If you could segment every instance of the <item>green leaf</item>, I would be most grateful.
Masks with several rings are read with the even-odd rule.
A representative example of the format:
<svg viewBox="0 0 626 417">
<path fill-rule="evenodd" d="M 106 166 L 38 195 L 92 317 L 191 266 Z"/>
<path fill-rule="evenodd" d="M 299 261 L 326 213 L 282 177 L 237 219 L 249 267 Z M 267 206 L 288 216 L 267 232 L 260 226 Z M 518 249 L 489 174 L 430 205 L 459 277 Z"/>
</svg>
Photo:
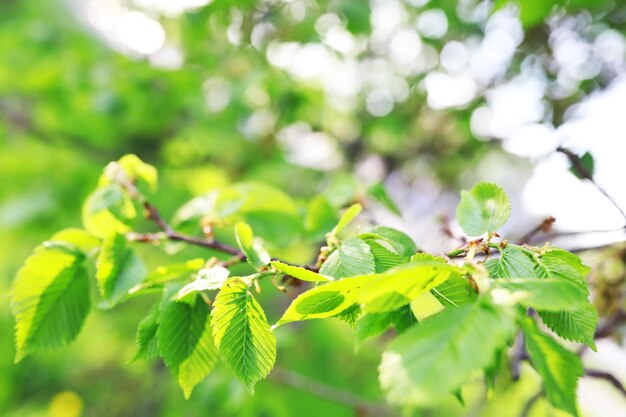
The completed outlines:
<svg viewBox="0 0 626 417">
<path fill-rule="evenodd" d="M 347 209 L 343 214 L 340 219 L 338 223 L 331 232 L 331 235 L 336 236 L 361 213 L 363 207 L 359 204 L 354 204 Z"/>
<path fill-rule="evenodd" d="M 559 312 L 539 311 L 539 315 L 546 326 L 563 339 L 571 341 L 580 342 L 585 344 L 595 351 L 596 349 L 594 338 L 598 320 L 598 315 L 593 305 L 589 301 L 580 307 L 572 310 Z"/>
<path fill-rule="evenodd" d="M 318 195 L 311 199 L 307 206 L 304 222 L 304 226 L 311 240 L 321 240 L 325 239 L 327 233 L 332 230 L 338 221 L 338 215 L 336 210 L 328 201 L 324 196 Z"/>
<path fill-rule="evenodd" d="M 531 255 L 528 250 L 516 245 L 509 244 L 502 250 L 500 258 L 493 258 L 488 260 L 485 265 L 489 272 L 490 277 L 495 278 L 527 278 L 536 276 L 534 263 Z"/>
<path fill-rule="evenodd" d="M 112 183 L 121 183 L 128 182 L 133 184 L 143 193 L 156 192 L 158 184 L 158 177 L 157 170 L 152 166 L 143 162 L 140 158 L 133 154 L 128 154 L 121 157 L 118 161 L 109 163 L 99 181 L 99 187 Z"/>
<path fill-rule="evenodd" d="M 256 383 L 269 374 L 274 365 L 276 357 L 276 339 L 268 324 L 264 311 L 249 291 L 247 285 L 236 277 L 227 281 L 216 297 L 213 310 L 211 323 L 215 343 L 219 350 L 221 356 L 235 374 L 247 387 L 252 393 Z"/>
<path fill-rule="evenodd" d="M 16 361 L 20 361 L 26 354 L 63 347 L 76 338 L 90 309 L 89 279 L 84 264 L 86 258 L 55 249 L 49 249 L 40 245 L 26 261 L 24 266 L 19 270 L 13 286 L 11 304 L 16 323 Z"/>
<path fill-rule="evenodd" d="M 584 265 L 579 257 L 567 251 L 556 248 L 551 248 L 542 254 L 535 256 L 536 266 L 535 268 L 536 276 L 542 278 L 546 277 L 561 278 L 571 281 L 587 289 L 587 283 L 585 277 L 589 272 L 590 268 Z"/>
<path fill-rule="evenodd" d="M 279 261 L 272 261 L 271 264 L 273 266 L 278 270 L 288 275 L 303 281 L 318 282 L 325 282 L 332 281 L 334 278 L 317 273 L 304 268 L 283 263 Z"/>
<path fill-rule="evenodd" d="M 340 278 L 374 273 L 376 269 L 374 257 L 369 246 L 359 238 L 351 238 L 342 242 L 338 249 L 334 251 L 322 265 L 319 273 L 336 278 Z"/>
<path fill-rule="evenodd" d="M 314 319 L 333 317 L 351 307 L 357 300 L 357 294 L 360 288 L 370 281 L 374 275 L 365 275 L 363 276 L 347 278 L 336 281 L 330 282 L 307 291 L 301 294 L 292 302 L 276 325 L 277 326 L 291 322 Z"/>
<path fill-rule="evenodd" d="M 255 240 L 252 229 L 249 225 L 243 222 L 240 222 L 236 224 L 234 229 L 238 245 L 241 250 L 245 255 L 248 262 L 253 266 L 257 268 L 263 267 L 269 264 L 271 258 L 269 254 L 261 244 L 261 243 Z"/>
<path fill-rule="evenodd" d="M 447 280 L 430 291 L 445 307 L 455 307 L 472 302 L 476 299 L 477 295 L 476 289 L 472 286 L 467 278 L 456 274 L 450 276 Z"/>
<path fill-rule="evenodd" d="M 125 298 L 131 288 L 143 281 L 147 274 L 147 268 L 143 262 L 129 247 L 125 236 L 114 233 L 105 238 L 97 261 L 97 266 L 96 277 L 100 293 L 105 300 L 106 306 L 111 307 Z"/>
<path fill-rule="evenodd" d="M 495 293 L 498 289 L 502 289 L 507 292 L 506 296 L 511 298 L 521 305 L 539 310 L 556 312 L 564 310 L 572 310 L 580 307 L 588 302 L 588 295 L 586 291 L 579 286 L 568 281 L 558 278 L 514 278 L 505 280 L 498 279 L 493 281 L 494 288 L 492 291 L 495 297 Z"/>
<path fill-rule="evenodd" d="M 361 289 L 358 295 L 359 302 L 363 303 L 367 312 L 380 312 L 391 311 L 409 303 L 421 294 L 438 286 L 455 274 L 462 274 L 463 270 L 455 266 L 435 261 L 425 261 L 418 263 L 412 263 L 395 268 L 385 273 L 373 275 L 367 285 Z"/>
<path fill-rule="evenodd" d="M 196 258 L 183 262 L 160 266 L 148 274 L 145 280 L 146 283 L 156 284 L 169 282 L 189 275 L 202 269 L 206 262 L 201 258 Z"/>
<path fill-rule="evenodd" d="M 395 339 L 384 354 L 379 369 L 381 386 L 386 393 L 387 399 L 390 403 L 410 406 L 426 405 L 436 402 L 458 390 L 475 372 L 489 366 L 495 359 L 495 355 L 512 338 L 515 328 L 513 320 L 509 312 L 501 307 L 491 304 L 485 298 L 473 304 L 447 309 L 436 315 L 413 327 Z"/>
<path fill-rule="evenodd" d="M 527 352 L 534 367 L 542 378 L 545 392 L 549 403 L 558 408 L 567 412 L 573 416 L 577 416 L 576 394 L 578 378 L 583 375 L 583 368 L 579 356 L 567 350 L 549 336 L 539 331 L 534 320 L 525 317 L 522 322 L 522 327 L 524 332 Z"/>
<path fill-rule="evenodd" d="M 139 323 L 136 335 L 136 339 L 137 351 L 131 362 L 138 360 L 148 360 L 157 358 L 159 355 L 159 350 L 157 334 L 158 330 L 159 304 L 153 305 L 147 316 Z"/>
<path fill-rule="evenodd" d="M 275 188 L 265 184 L 254 182 L 243 182 L 220 190 L 206 209 L 203 214 L 209 220 L 219 220 L 224 223 L 235 224 L 240 221 L 244 221 L 251 226 L 257 236 L 268 242 L 281 246 L 289 245 L 303 233 L 303 226 L 298 206 L 290 196 Z"/>
<path fill-rule="evenodd" d="M 83 229 L 73 228 L 68 228 L 55 233 L 47 242 L 65 242 L 72 245 L 84 254 L 87 254 L 98 247 L 101 243 L 100 240 L 93 236 Z"/>
<path fill-rule="evenodd" d="M 369 338 L 378 336 L 384 333 L 388 329 L 394 325 L 397 319 L 399 312 L 399 310 L 381 313 L 366 313 L 355 323 L 355 336 L 360 342 Z"/>
<path fill-rule="evenodd" d="M 137 216 L 136 210 L 129 196 L 121 186 L 112 183 L 96 189 L 96 190 L 87 197 L 82 209 L 82 219 L 86 230 L 96 237 L 103 238 L 112 233 L 125 233 L 130 231 L 129 222 Z"/>
<path fill-rule="evenodd" d="M 363 236 L 358 237 L 365 242 L 369 247 L 374 258 L 375 266 L 375 272 L 379 273 L 384 272 L 403 263 L 404 259 L 397 253 L 396 253 L 394 248 L 390 246 L 386 240 L 378 238 L 376 235 L 369 235 Z"/>
<path fill-rule="evenodd" d="M 440 302 L 438 298 L 434 296 L 431 292 L 424 292 L 415 298 L 410 302 L 410 308 L 412 313 L 419 322 L 438 313 L 444 309 L 444 305 Z"/>
<path fill-rule="evenodd" d="M 593 157 L 589 152 L 588 152 L 577 158 L 581 168 L 585 171 L 580 173 L 581 169 L 576 165 L 572 165 L 570 168 L 570 172 L 575 175 L 579 179 L 584 179 L 588 177 L 593 177 L 595 173 L 595 162 Z"/>
<path fill-rule="evenodd" d="M 504 191 L 496 185 L 491 183 L 479 183 L 470 190 L 461 192 L 461 200 L 457 208 L 457 217 L 460 225 L 466 234 L 470 236 L 478 236 L 488 232 L 494 232 L 503 226 L 509 218 L 511 207 L 509 200 Z"/>
<path fill-rule="evenodd" d="M 396 215 L 401 216 L 401 213 L 395 202 L 390 197 L 383 183 L 377 183 L 367 188 L 367 195 L 376 201 L 377 201 L 383 205 L 389 210 Z"/>
<path fill-rule="evenodd" d="M 165 363 L 177 379 L 179 384 L 183 391 L 185 398 L 189 398 L 195 386 L 199 383 L 211 372 L 218 360 L 217 352 L 213 342 L 210 324 L 208 307 L 201 298 L 196 297 L 192 303 L 171 301 L 165 303 L 160 314 L 157 335 L 159 348 Z"/>
<path fill-rule="evenodd" d="M 336 318 L 347 323 L 353 328 L 358 319 L 362 314 L 362 309 L 360 305 L 356 303 L 334 316 Z"/>
<path fill-rule="evenodd" d="M 417 248 L 413 240 L 405 233 L 389 227 L 382 226 L 378 226 L 370 231 L 370 233 L 386 240 L 400 256 L 407 259 L 416 254 Z"/>
<path fill-rule="evenodd" d="M 546 311 L 537 311 L 544 323 L 559 336 L 567 340 L 584 343 L 595 350 L 595 343 L 594 339 L 598 318 L 597 312 L 591 303 L 588 301 L 580 306 L 571 310 L 558 312 Z M 535 254 L 536 267 L 535 268 L 536 276 L 540 278 L 554 278 L 568 281 L 578 286 L 588 294 L 588 289 L 585 277 L 589 270 L 577 256 L 561 249 L 552 248 L 539 255 Z"/>
</svg>

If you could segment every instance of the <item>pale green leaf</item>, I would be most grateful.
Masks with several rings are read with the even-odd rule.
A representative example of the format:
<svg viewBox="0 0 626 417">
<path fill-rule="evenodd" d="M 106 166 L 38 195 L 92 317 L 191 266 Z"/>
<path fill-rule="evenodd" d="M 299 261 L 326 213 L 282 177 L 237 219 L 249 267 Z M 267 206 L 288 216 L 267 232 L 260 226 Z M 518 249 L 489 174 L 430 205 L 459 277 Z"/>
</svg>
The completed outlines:
<svg viewBox="0 0 626 417">
<path fill-rule="evenodd" d="M 112 183 L 132 183 L 143 193 L 152 192 L 156 191 L 158 183 L 158 177 L 157 170 L 152 166 L 144 162 L 137 156 L 133 154 L 128 154 L 121 157 L 118 161 L 109 163 L 105 169 L 103 175 L 100 177 L 98 185 L 100 187 Z"/>
<path fill-rule="evenodd" d="M 366 275 L 364 276 L 346 278 L 316 287 L 301 294 L 292 302 L 276 325 L 277 326 L 291 322 L 296 321 L 333 317 L 352 306 L 357 300 L 359 290 L 375 276 L 373 275 Z"/>
<path fill-rule="evenodd" d="M 55 233 L 47 242 L 66 242 L 72 245 L 85 254 L 87 254 L 96 248 L 101 244 L 100 240 L 93 236 L 83 229 L 73 228 L 68 228 Z"/>
<path fill-rule="evenodd" d="M 454 307 L 473 302 L 477 296 L 477 292 L 466 277 L 457 274 L 453 274 L 445 281 L 430 291 L 445 307 Z"/>
<path fill-rule="evenodd" d="M 391 311 L 409 303 L 418 296 L 437 287 L 453 275 L 463 273 L 461 268 L 436 261 L 424 261 L 400 266 L 385 273 L 373 275 L 371 280 L 360 291 L 358 295 L 358 301 L 365 305 L 365 310 L 369 312 L 378 312 Z"/>
<path fill-rule="evenodd" d="M 516 245 L 509 244 L 501 251 L 501 257 L 489 259 L 485 264 L 489 272 L 490 277 L 495 278 L 526 278 L 535 277 L 535 264 L 533 261 L 532 256 L 527 249 L 521 247 Z"/>
<path fill-rule="evenodd" d="M 253 392 L 256 383 L 269 374 L 274 365 L 276 357 L 276 339 L 268 323 L 264 312 L 262 308 L 251 294 L 246 284 L 236 277 L 227 281 L 216 297 L 212 314 L 211 325 L 215 342 L 222 358 L 233 371 L 238 378 Z"/>
<path fill-rule="evenodd" d="M 331 232 L 331 235 L 336 236 L 347 226 L 360 214 L 362 210 L 362 206 L 359 204 L 354 204 L 347 209 L 343 214 L 340 219 L 338 223 Z"/>
<path fill-rule="evenodd" d="M 376 235 L 359 236 L 359 238 L 365 242 L 370 248 L 370 250 L 374 258 L 375 266 L 375 272 L 379 273 L 384 272 L 403 263 L 404 259 L 397 253 L 396 253 L 394 248 L 390 246 L 386 240 L 377 238 Z"/>
<path fill-rule="evenodd" d="M 379 369 L 379 377 L 381 385 L 390 403 L 408 406 L 415 406 L 432 404 L 455 392 L 477 371 L 489 366 L 495 359 L 496 353 L 506 345 L 513 335 L 515 327 L 513 319 L 508 311 L 483 299 L 475 303 L 455 308 L 449 308 L 413 327 L 395 339 L 384 354 Z"/>
<path fill-rule="evenodd" d="M 297 279 L 302 281 L 319 282 L 326 282 L 331 281 L 335 278 L 328 276 L 323 275 L 301 267 L 291 265 L 278 261 L 272 261 L 271 263 L 277 270 Z"/>
<path fill-rule="evenodd" d="M 220 266 L 215 266 L 210 268 L 206 268 L 199 271 L 195 280 L 181 288 L 177 293 L 175 297 L 177 299 L 182 299 L 198 292 L 220 289 L 228 278 L 230 273 L 228 269 Z"/>
<path fill-rule="evenodd" d="M 131 361 L 155 359 L 159 356 L 159 350 L 157 334 L 158 329 L 159 303 L 153 305 L 147 316 L 139 323 L 136 335 L 136 340 L 137 350 L 135 355 Z"/>
<path fill-rule="evenodd" d="M 240 222 L 235 225 L 235 234 L 237 241 L 239 247 L 246 257 L 247 261 L 254 267 L 259 268 L 268 265 L 271 259 L 269 254 L 258 240 L 255 239 L 253 233 L 252 228 L 247 224 L 243 222 Z"/>
<path fill-rule="evenodd" d="M 16 323 L 16 361 L 21 360 L 26 354 L 64 347 L 77 336 L 90 309 L 89 282 L 83 256 L 78 256 L 59 250 L 39 246 L 26 261 L 24 266 L 19 270 L 13 286 L 11 304 Z"/>
<path fill-rule="evenodd" d="M 351 238 L 342 242 L 339 248 L 334 251 L 322 265 L 319 273 L 336 278 L 340 278 L 374 273 L 376 269 L 374 257 L 369 246 L 359 238 Z"/>
<path fill-rule="evenodd" d="M 86 230 L 91 234 L 102 239 L 112 233 L 125 233 L 130 231 L 130 221 L 136 217 L 136 210 L 128 194 L 122 187 L 117 184 L 112 183 L 98 188 L 88 196 L 83 205 L 82 212 L 82 219 Z"/>
<path fill-rule="evenodd" d="M 141 259 L 128 247 L 128 243 L 124 235 L 113 233 L 104 239 L 97 263 L 96 277 L 100 293 L 108 307 L 115 305 L 126 297 L 130 289 L 141 282 L 147 276 L 147 268 Z"/>
<path fill-rule="evenodd" d="M 577 379 L 583 375 L 583 368 L 579 356 L 567 350 L 550 337 L 539 330 L 533 320 L 529 318 L 524 318 L 522 325 L 525 337 L 526 347 L 532 364 L 542 378 L 547 399 L 552 405 L 567 412 L 575 417 L 578 415 L 576 401 Z"/>
<path fill-rule="evenodd" d="M 159 316 L 157 335 L 159 349 L 165 363 L 175 376 L 184 393 L 185 397 L 189 398 L 194 387 L 208 375 L 217 363 L 218 357 L 213 341 L 209 317 L 209 308 L 200 297 L 196 297 L 192 303 L 171 301 L 165 303 Z"/>
<path fill-rule="evenodd" d="M 401 217 L 401 213 L 399 209 L 396 204 L 387 192 L 386 188 L 383 183 L 376 183 L 367 189 L 367 195 L 376 201 L 380 203 L 393 213 Z"/>
<path fill-rule="evenodd" d="M 503 226 L 509 218 L 511 207 L 509 200 L 504 191 L 495 184 L 483 182 L 476 185 L 469 191 L 461 191 L 461 200 L 457 208 L 457 217 L 460 225 L 466 234 L 470 236 L 478 236 L 488 232 L 492 232 L 497 230 Z"/>
<path fill-rule="evenodd" d="M 558 278 L 513 278 L 504 280 L 500 279 L 493 280 L 494 292 L 502 289 L 510 293 L 509 296 L 521 305 L 539 310 L 556 312 L 564 310 L 573 310 L 579 308 L 588 302 L 587 293 L 583 288 L 569 281 Z"/>
<path fill-rule="evenodd" d="M 402 258 L 409 258 L 417 253 L 417 248 L 413 240 L 405 233 L 389 227 L 381 226 L 377 226 L 368 233 L 370 233 L 386 240 Z"/>
</svg>

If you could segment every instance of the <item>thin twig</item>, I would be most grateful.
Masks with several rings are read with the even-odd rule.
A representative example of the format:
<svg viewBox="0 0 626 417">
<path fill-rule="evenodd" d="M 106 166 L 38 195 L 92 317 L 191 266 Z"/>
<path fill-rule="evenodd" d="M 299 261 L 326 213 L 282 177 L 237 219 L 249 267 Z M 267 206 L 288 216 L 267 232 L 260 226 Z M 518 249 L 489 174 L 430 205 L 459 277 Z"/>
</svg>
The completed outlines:
<svg viewBox="0 0 626 417">
<path fill-rule="evenodd" d="M 395 411 L 385 404 L 378 403 L 359 396 L 351 392 L 327 385 L 308 378 L 298 373 L 288 370 L 280 368 L 275 368 L 268 378 L 274 381 L 303 391 L 320 398 L 350 407 L 362 413 L 373 416 L 385 416 L 398 415 Z"/>
<path fill-rule="evenodd" d="M 615 387 L 622 395 L 626 396 L 626 389 L 622 383 L 611 373 L 599 370 L 585 369 L 585 375 L 589 377 L 601 379 L 605 380 Z"/>
<path fill-rule="evenodd" d="M 595 181 L 593 177 L 593 173 L 588 170 L 582 162 L 580 158 L 577 154 L 566 148 L 560 146 L 555 150 L 565 155 L 568 159 L 572 165 L 573 169 L 578 173 L 580 177 L 590 181 L 621 214 L 626 222 L 626 213 L 609 193 Z"/>
<path fill-rule="evenodd" d="M 542 222 L 529 232 L 519 239 L 519 244 L 529 243 L 535 236 L 541 232 L 546 233 L 550 232 L 552 229 L 552 227 L 556 220 L 554 217 L 550 216 L 545 218 Z"/>
</svg>

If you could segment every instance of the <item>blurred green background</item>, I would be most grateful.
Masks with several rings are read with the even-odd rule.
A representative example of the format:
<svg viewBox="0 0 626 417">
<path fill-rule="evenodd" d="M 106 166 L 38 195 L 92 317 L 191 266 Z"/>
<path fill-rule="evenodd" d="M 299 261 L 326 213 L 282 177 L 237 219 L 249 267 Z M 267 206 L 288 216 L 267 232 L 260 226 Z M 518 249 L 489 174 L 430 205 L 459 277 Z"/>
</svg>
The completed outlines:
<svg viewBox="0 0 626 417">
<path fill-rule="evenodd" d="M 134 354 L 134 333 L 151 300 L 135 299 L 113 310 L 92 312 L 78 340 L 64 351 L 30 357 L 14 365 L 13 324 L 8 301 L 12 278 L 33 247 L 61 228 L 80 225 L 80 208 L 106 163 L 130 152 L 158 167 L 162 181 L 155 203 L 168 216 L 192 197 L 236 181 L 253 179 L 271 183 L 302 201 L 321 193 L 338 207 L 361 197 L 369 185 L 384 182 L 403 215 L 396 216 L 377 203 L 369 207 L 372 221 L 404 229 L 425 249 L 441 252 L 454 244 L 441 231 L 438 215 L 453 217 L 457 191 L 481 179 L 501 183 L 514 201 L 512 235 L 527 233 L 545 215 L 554 214 L 562 231 L 614 230 L 608 234 L 563 243 L 576 249 L 624 241 L 621 214 L 596 191 L 570 174 L 564 157 L 553 152 L 558 144 L 595 155 L 597 181 L 625 207 L 626 195 L 622 180 L 626 174 L 623 110 L 626 106 L 626 6 L 619 0 L 519 0 L 515 1 L 389 0 L 353 1 L 345 0 L 179 0 L 3 0 L 0 11 L 0 417 L 155 416 L 363 416 L 363 412 L 315 394 L 315 381 L 381 403 L 376 370 L 385 338 L 357 348 L 348 326 L 340 321 L 312 321 L 278 330 L 278 367 L 286 372 L 259 384 L 254 398 L 223 368 L 219 368 L 186 400 L 162 363 L 126 363 Z M 518 416 L 539 385 L 529 369 L 518 384 L 505 384 L 488 398 L 479 378 L 466 389 L 466 408 L 453 399 L 437 408 L 414 411 L 421 416 Z M 587 258 L 601 267 L 593 277 L 601 314 L 623 306 L 624 249 L 619 246 Z M 580 396 L 584 416 L 625 416 L 626 401 L 600 381 L 582 381 Z M 609 341 L 590 359 L 626 378 L 626 352 Z M 264 290 L 261 299 L 272 321 L 284 310 L 289 298 Z M 296 243 L 286 254 L 299 262 L 308 262 L 315 248 Z M 152 249 L 140 248 L 151 266 L 159 264 L 163 255 Z M 541 401 L 531 411 L 530 416 L 558 416 Z M 294 387 L 291 371 L 306 378 L 306 387 Z M 187 259 L 200 252 L 184 251 L 171 261 Z"/>
</svg>

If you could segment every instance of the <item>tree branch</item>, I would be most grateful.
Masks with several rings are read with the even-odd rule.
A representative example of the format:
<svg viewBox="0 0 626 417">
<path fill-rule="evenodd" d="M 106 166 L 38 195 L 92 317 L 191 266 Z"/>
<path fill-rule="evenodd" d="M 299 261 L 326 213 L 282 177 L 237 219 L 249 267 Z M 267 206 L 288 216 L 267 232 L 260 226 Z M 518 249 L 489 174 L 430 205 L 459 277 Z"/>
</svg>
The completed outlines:
<svg viewBox="0 0 626 417">
<path fill-rule="evenodd" d="M 361 397 L 348 391 L 329 386 L 292 371 L 280 368 L 275 368 L 268 378 L 276 382 L 308 393 L 323 399 L 350 407 L 362 413 L 373 416 L 397 415 L 396 412 L 385 404 L 378 403 Z"/>
<path fill-rule="evenodd" d="M 588 170 L 582 162 L 579 156 L 570 150 L 559 145 L 555 151 L 562 153 L 567 157 L 576 173 L 578 173 L 580 177 L 590 181 L 621 214 L 626 222 L 626 213 L 614 199 L 609 195 L 607 191 L 596 182 L 593 177 L 593 173 Z"/>
<path fill-rule="evenodd" d="M 626 389 L 622 383 L 611 373 L 599 370 L 585 369 L 585 375 L 592 378 L 604 379 L 616 388 L 622 395 L 626 396 Z"/>
<path fill-rule="evenodd" d="M 554 217 L 550 216 L 545 218 L 542 222 L 529 232 L 519 239 L 519 244 L 529 243 L 535 236 L 541 232 L 546 233 L 550 232 L 556 220 Z"/>
</svg>

